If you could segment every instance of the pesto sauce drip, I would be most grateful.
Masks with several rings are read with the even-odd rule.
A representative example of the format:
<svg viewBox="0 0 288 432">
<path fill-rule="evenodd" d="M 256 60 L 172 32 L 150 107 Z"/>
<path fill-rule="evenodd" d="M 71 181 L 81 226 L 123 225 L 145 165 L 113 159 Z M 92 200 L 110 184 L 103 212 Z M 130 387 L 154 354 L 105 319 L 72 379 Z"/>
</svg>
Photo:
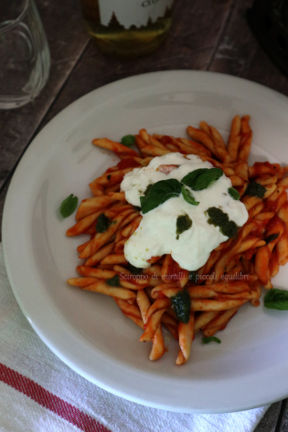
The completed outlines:
<svg viewBox="0 0 288 432">
<path fill-rule="evenodd" d="M 176 238 L 179 239 L 180 234 L 189 229 L 192 225 L 192 221 L 188 215 L 186 214 L 184 215 L 182 215 L 178 216 L 176 223 Z"/>
<path fill-rule="evenodd" d="M 248 184 L 248 185 L 245 192 L 245 195 L 254 196 L 261 198 L 265 198 L 264 197 L 266 191 L 266 188 L 262 185 L 253 180 Z"/>
<path fill-rule="evenodd" d="M 222 234 L 230 238 L 235 236 L 237 234 L 237 230 L 238 228 L 235 222 L 229 220 L 229 216 L 220 209 L 216 207 L 210 207 L 207 211 L 208 217 L 209 215 L 208 222 L 210 224 L 212 224 L 219 227 Z"/>
<path fill-rule="evenodd" d="M 227 223 L 220 227 L 220 231 L 226 236 L 229 238 L 230 238 L 234 237 L 237 233 L 238 228 L 234 221 L 228 221 Z"/>
<path fill-rule="evenodd" d="M 108 230 L 108 229 L 112 222 L 104 213 L 101 213 L 98 217 L 96 223 L 96 230 L 98 233 L 102 233 Z"/>
</svg>

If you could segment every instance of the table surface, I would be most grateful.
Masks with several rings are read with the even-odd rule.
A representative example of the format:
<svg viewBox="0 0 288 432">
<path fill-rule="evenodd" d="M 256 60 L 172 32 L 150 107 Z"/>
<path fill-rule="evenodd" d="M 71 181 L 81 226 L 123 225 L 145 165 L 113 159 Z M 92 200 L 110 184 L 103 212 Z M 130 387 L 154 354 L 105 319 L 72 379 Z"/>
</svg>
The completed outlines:
<svg viewBox="0 0 288 432">
<path fill-rule="evenodd" d="M 254 37 L 247 23 L 246 14 L 254 0 L 183 0 L 176 2 L 173 25 L 168 38 L 158 51 L 143 58 L 127 60 L 104 56 L 89 37 L 85 29 L 81 15 L 79 0 L 62 0 L 60 8 L 57 1 L 38 0 L 37 3 L 50 46 L 52 63 L 49 81 L 39 97 L 34 102 L 17 110 L 0 111 L 1 140 L 0 145 L 0 219 L 9 182 L 19 160 L 33 138 L 47 122 L 69 104 L 90 91 L 113 81 L 140 73 L 162 70 L 184 69 L 205 70 L 225 73 L 245 78 L 268 86 L 288 96 L 288 78 L 273 63 Z M 287 399 L 273 404 L 256 429 L 256 432 L 285 432 L 288 427 L 288 416 Z"/>
</svg>

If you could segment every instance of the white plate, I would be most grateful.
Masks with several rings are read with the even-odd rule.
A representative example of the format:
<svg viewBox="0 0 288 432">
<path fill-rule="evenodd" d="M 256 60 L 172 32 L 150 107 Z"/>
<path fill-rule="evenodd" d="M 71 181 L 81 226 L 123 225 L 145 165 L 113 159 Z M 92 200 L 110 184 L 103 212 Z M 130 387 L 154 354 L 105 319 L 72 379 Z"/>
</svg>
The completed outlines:
<svg viewBox="0 0 288 432">
<path fill-rule="evenodd" d="M 288 341 L 287 336 L 288 312 L 270 311 L 250 306 L 244 307 L 221 334 L 222 344 L 202 345 L 198 337 L 193 344 L 191 359 L 184 367 L 175 366 L 177 348 L 173 341 L 169 341 L 169 352 L 158 362 L 148 361 L 149 345 L 137 342 L 142 332 L 120 312 L 112 299 L 96 294 L 84 292 L 67 286 L 65 280 L 74 275 L 77 262 L 76 247 L 83 239 L 65 237 L 65 231 L 74 221 L 73 216 L 63 221 L 58 218 L 57 209 L 63 198 L 72 192 L 82 198 L 89 196 L 88 183 L 117 159 L 109 153 L 95 148 L 91 145 L 91 138 L 105 136 L 116 140 L 127 133 L 135 133 L 143 126 L 150 131 L 184 136 L 187 124 L 197 125 L 203 119 L 214 125 L 224 133 L 228 132 L 232 115 L 249 113 L 254 134 L 253 159 L 287 162 L 288 110 L 287 98 L 267 88 L 238 78 L 214 73 L 190 71 L 173 71 L 146 74 L 128 78 L 93 91 L 72 104 L 53 119 L 33 141 L 23 157 L 13 177 L 6 200 L 3 223 L 3 237 L 6 267 L 14 293 L 25 315 L 42 340 L 69 366 L 87 379 L 113 393 L 133 401 L 155 407 L 178 411 L 195 412 L 224 412 L 250 408 L 283 398 L 288 395 Z M 276 283 L 278 287 L 287 287 L 288 266 L 280 271 Z"/>
</svg>

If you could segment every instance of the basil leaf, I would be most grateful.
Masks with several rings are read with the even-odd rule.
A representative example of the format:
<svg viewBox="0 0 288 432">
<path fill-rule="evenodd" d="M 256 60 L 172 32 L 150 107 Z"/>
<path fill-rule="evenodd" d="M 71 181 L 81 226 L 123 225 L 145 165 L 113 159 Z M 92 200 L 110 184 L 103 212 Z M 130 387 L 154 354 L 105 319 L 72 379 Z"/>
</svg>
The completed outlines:
<svg viewBox="0 0 288 432">
<path fill-rule="evenodd" d="M 128 268 L 129 270 L 133 275 L 142 274 L 143 269 L 142 268 L 138 268 L 129 263 L 128 264 Z"/>
<path fill-rule="evenodd" d="M 279 233 L 276 233 L 272 234 L 268 236 L 265 238 L 264 239 L 266 243 L 267 244 L 275 240 L 279 235 Z"/>
<path fill-rule="evenodd" d="M 102 233 L 106 231 L 108 229 L 112 222 L 104 213 L 102 213 L 98 216 L 96 224 L 96 230 L 98 233 Z"/>
<path fill-rule="evenodd" d="M 181 182 L 188 186 L 193 190 L 197 191 L 202 190 L 207 188 L 213 183 L 217 180 L 223 175 L 223 171 L 219 168 L 201 168 L 203 169 L 198 169 L 184 176 Z"/>
<path fill-rule="evenodd" d="M 178 196 L 181 192 L 181 185 L 179 181 L 175 179 L 168 179 L 166 180 L 162 180 L 148 186 L 143 196 L 140 197 L 141 207 L 142 212 L 146 213 L 157 207 L 169 199 Z"/>
<path fill-rule="evenodd" d="M 274 288 L 268 290 L 264 297 L 264 306 L 267 308 L 271 309 L 284 310 L 288 310 L 288 291 L 280 289 Z"/>
<path fill-rule="evenodd" d="M 189 279 L 193 284 L 197 284 L 198 282 L 198 272 L 196 271 L 190 271 L 189 274 Z"/>
<path fill-rule="evenodd" d="M 179 292 L 174 296 L 171 297 L 171 302 L 172 308 L 177 316 L 178 320 L 184 323 L 188 323 L 190 316 L 190 297 L 188 292 L 184 290 Z"/>
<path fill-rule="evenodd" d="M 202 343 L 207 344 L 211 342 L 215 342 L 219 344 L 221 343 L 221 341 L 218 337 L 212 336 L 208 336 L 210 337 L 203 337 L 202 339 Z"/>
<path fill-rule="evenodd" d="M 134 145 L 136 140 L 134 135 L 126 135 L 121 138 L 121 144 L 126 145 L 124 146 L 130 147 Z"/>
<path fill-rule="evenodd" d="M 207 211 L 208 217 L 209 215 L 208 222 L 209 223 L 219 227 L 221 232 L 226 236 L 230 238 L 235 236 L 237 232 L 238 228 L 235 222 L 234 221 L 230 221 L 227 214 L 225 213 L 220 209 L 216 207 L 210 207 Z"/>
<path fill-rule="evenodd" d="M 111 286 L 119 286 L 120 284 L 119 276 L 117 275 L 116 275 L 110 279 L 106 280 L 106 283 Z"/>
<path fill-rule="evenodd" d="M 228 190 L 229 195 L 235 200 L 239 200 L 240 199 L 240 195 L 238 191 L 234 188 L 232 187 L 231 186 Z"/>
<path fill-rule="evenodd" d="M 198 177 L 202 174 L 207 173 L 207 171 L 210 169 L 206 168 L 199 168 L 201 169 L 197 169 L 189 173 L 185 176 L 182 178 L 181 182 L 186 185 L 190 187 L 192 187 Z"/>
<path fill-rule="evenodd" d="M 176 222 L 176 234 L 177 234 L 176 238 L 179 239 L 180 234 L 189 229 L 192 225 L 192 221 L 188 215 L 187 214 L 178 216 Z"/>
<path fill-rule="evenodd" d="M 254 181 L 251 181 L 248 185 L 245 192 L 245 195 L 254 196 L 261 198 L 263 198 L 266 191 L 266 188 L 260 184 Z"/>
<path fill-rule="evenodd" d="M 77 207 L 78 201 L 78 197 L 77 197 L 72 194 L 70 194 L 67 198 L 63 200 L 61 204 L 59 209 L 60 213 L 63 218 L 69 217 L 75 210 Z"/>
<path fill-rule="evenodd" d="M 182 195 L 185 201 L 192 205 L 197 205 L 200 203 L 196 201 L 189 189 L 182 185 L 181 189 Z"/>
</svg>

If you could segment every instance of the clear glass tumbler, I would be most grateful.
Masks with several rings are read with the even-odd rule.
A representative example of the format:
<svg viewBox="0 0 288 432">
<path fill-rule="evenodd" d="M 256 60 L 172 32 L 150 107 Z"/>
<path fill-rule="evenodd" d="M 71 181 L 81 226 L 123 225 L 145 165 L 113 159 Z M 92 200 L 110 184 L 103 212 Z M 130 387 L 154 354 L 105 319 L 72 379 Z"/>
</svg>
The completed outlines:
<svg viewBox="0 0 288 432">
<path fill-rule="evenodd" d="M 50 65 L 50 54 L 45 34 L 34 0 L 0 0 L 0 109 L 8 109 L 20 107 L 34 99 L 40 92 L 46 83 L 49 75 Z"/>
</svg>

